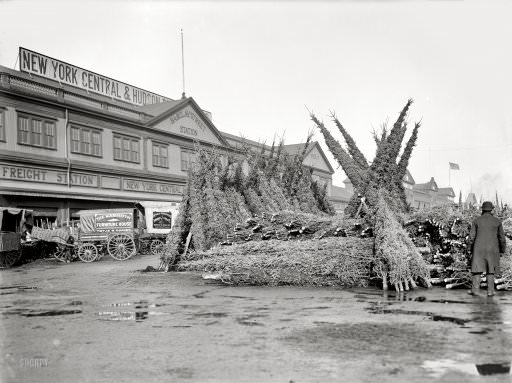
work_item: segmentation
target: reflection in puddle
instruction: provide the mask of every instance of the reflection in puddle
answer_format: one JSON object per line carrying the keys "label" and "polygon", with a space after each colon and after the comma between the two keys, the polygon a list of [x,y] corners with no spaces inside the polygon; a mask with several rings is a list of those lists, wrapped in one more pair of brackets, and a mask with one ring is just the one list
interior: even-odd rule
{"label": "reflection in puddle", "polygon": [[485,375],[506,374],[510,374],[511,362],[502,362],[486,364],[476,364],[459,362],[449,359],[440,359],[442,360],[430,361],[425,361],[422,366],[425,369],[434,377],[438,378],[450,371],[455,371],[473,375]]}
{"label": "reflection in puddle", "polygon": [[145,320],[149,317],[149,312],[126,312],[117,311],[113,312],[97,312],[101,320],[114,321],[135,321],[140,322]]}
{"label": "reflection in puddle", "polygon": [[104,307],[128,307],[132,306],[136,309],[156,308],[159,307],[163,306],[163,304],[151,304],[147,301],[143,300],[136,302],[127,302],[117,303],[105,304],[101,306]]}
{"label": "reflection in puddle", "polygon": [[170,315],[170,313],[150,311],[138,311],[134,312],[124,311],[106,311],[102,312],[98,312],[97,314],[100,320],[113,321],[132,321],[141,322],[149,318],[149,316],[155,316]]}

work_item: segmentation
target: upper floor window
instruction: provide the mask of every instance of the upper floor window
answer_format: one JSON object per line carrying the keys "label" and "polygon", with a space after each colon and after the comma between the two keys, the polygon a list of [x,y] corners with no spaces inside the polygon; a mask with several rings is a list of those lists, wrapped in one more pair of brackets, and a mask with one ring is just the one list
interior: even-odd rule
{"label": "upper floor window", "polygon": [[4,108],[3,110],[1,106],[0,109],[0,141],[6,142],[5,123],[5,113]]}
{"label": "upper floor window", "polygon": [[[51,149],[56,149],[56,127],[55,120],[48,119],[42,118],[44,117],[33,116],[26,114],[18,113],[18,144],[27,145]],[[4,134],[4,141],[5,139],[5,132]]]}
{"label": "upper floor window", "polygon": [[139,139],[131,137],[114,134],[113,142],[114,152],[114,159],[117,160],[138,163],[140,162],[140,148]]}
{"label": "upper floor window", "polygon": [[97,129],[87,127],[75,126],[71,126],[71,152],[76,153],[100,157],[102,156],[101,131]]}
{"label": "upper floor window", "polygon": [[196,161],[196,152],[192,150],[182,149],[181,152],[181,170],[184,171],[188,171],[193,165]]}
{"label": "upper floor window", "polygon": [[168,146],[166,145],[153,142],[152,153],[152,162],[153,166],[159,167],[163,167],[168,168]]}

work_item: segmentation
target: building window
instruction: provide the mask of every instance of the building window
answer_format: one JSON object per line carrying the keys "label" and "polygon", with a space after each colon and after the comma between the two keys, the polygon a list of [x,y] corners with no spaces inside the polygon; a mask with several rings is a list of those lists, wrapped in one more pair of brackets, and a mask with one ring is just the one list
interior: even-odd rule
{"label": "building window", "polygon": [[5,112],[0,106],[0,141],[4,142],[6,141],[5,124]]}
{"label": "building window", "polygon": [[196,155],[195,151],[183,149],[181,151],[181,170],[184,171],[188,171],[193,165],[196,161]]}
{"label": "building window", "polygon": [[[55,121],[47,119],[41,117],[18,114],[18,144],[40,147],[48,149],[56,149],[56,130]],[[0,132],[0,141],[2,136]],[[5,138],[5,132],[3,136]],[[1,123],[3,127],[3,123]],[[1,126],[0,130],[2,130]]]}
{"label": "building window", "polygon": [[168,168],[168,146],[163,144],[153,143],[152,152],[152,162],[153,166],[157,167],[161,167]]}
{"label": "building window", "polygon": [[115,160],[131,162],[138,163],[140,162],[140,148],[139,139],[131,137],[118,135],[114,135],[113,141],[114,151],[114,158]]}
{"label": "building window", "polygon": [[93,128],[75,126],[71,126],[71,152],[76,153],[100,157],[102,156],[101,139],[101,131]]}

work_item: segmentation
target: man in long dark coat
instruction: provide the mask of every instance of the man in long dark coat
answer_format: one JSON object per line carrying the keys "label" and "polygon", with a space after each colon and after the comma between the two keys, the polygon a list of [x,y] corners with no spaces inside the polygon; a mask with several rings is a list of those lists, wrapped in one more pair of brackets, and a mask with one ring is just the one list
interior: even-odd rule
{"label": "man in long dark coat", "polygon": [[482,215],[474,220],[472,224],[469,239],[470,248],[472,256],[471,261],[472,283],[472,288],[470,294],[475,295],[479,294],[481,274],[485,271],[487,282],[487,296],[494,296],[494,278],[495,274],[500,272],[499,269],[500,253],[504,253],[506,249],[506,239],[501,221],[492,215],[493,205],[489,200],[482,203]]}

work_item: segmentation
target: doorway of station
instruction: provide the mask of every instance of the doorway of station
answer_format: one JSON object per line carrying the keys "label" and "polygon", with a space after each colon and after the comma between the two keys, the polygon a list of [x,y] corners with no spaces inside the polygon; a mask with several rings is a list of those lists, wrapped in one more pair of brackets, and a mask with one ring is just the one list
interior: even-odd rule
{"label": "doorway of station", "polygon": [[58,223],[57,216],[58,218],[58,208],[53,208],[33,206],[19,206],[19,208],[28,209],[33,211],[33,218],[34,226],[45,229],[51,229],[57,227]]}

